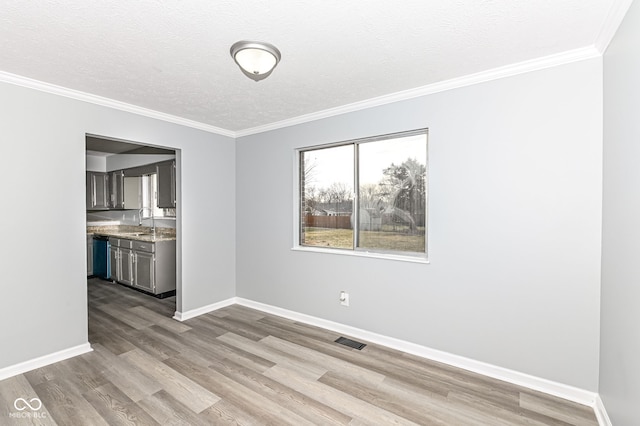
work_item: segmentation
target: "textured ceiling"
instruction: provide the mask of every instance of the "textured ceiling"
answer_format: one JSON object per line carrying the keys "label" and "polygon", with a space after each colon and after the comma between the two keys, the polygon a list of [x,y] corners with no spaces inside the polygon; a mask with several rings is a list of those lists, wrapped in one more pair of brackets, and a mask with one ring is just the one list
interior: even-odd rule
{"label": "textured ceiling", "polygon": [[[349,0],[297,1],[269,0],[135,0],[3,0],[0,4],[0,71],[14,74],[100,96],[233,131],[239,131],[528,60],[594,45],[608,14],[616,0]],[[283,59],[269,79],[256,83],[243,75],[229,56],[229,47],[240,39],[263,40],[278,46]]]}

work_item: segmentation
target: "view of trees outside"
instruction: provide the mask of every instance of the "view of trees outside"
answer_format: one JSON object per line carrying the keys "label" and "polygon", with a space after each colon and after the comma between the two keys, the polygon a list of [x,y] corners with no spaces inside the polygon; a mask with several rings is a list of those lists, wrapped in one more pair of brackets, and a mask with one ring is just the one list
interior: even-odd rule
{"label": "view of trees outside", "polygon": [[[425,252],[426,228],[426,164],[427,152],[426,133],[397,138],[357,144],[359,186],[358,191],[358,248],[380,251]],[[301,152],[301,211],[302,215],[301,240],[302,245],[353,249],[354,197],[354,160],[356,144],[339,146]]]}
{"label": "view of trees outside", "polygon": [[351,223],[354,194],[353,186],[354,178],[354,145],[344,145],[340,146],[307,151],[301,153],[304,174],[301,178],[302,182],[301,189],[304,199],[302,207],[304,226],[301,235],[301,244],[305,245],[353,249],[353,231]]}
{"label": "view of trees outside", "polygon": [[359,233],[358,246],[364,248],[398,251],[425,252],[426,196],[426,134],[398,139],[386,140],[360,144],[359,149],[360,179],[359,194]]}

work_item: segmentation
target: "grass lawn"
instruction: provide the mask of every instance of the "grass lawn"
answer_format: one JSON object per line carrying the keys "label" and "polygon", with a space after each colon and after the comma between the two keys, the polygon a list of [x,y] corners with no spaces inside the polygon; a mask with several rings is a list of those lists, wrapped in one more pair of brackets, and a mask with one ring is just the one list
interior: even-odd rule
{"label": "grass lawn", "polygon": [[[416,252],[424,252],[425,242],[425,234],[411,235],[405,233],[386,231],[381,232],[367,231],[360,231],[360,248],[369,248],[383,250],[405,251]],[[353,230],[349,229],[317,228],[307,227],[305,230],[305,240],[304,245],[313,246],[353,249]]]}

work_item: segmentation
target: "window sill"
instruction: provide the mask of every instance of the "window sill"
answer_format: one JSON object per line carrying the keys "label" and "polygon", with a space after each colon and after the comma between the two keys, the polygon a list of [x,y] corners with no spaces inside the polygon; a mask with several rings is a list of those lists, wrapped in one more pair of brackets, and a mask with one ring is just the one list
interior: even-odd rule
{"label": "window sill", "polygon": [[417,256],[401,255],[385,253],[371,252],[356,250],[352,250],[332,249],[319,247],[295,246],[290,250],[295,251],[321,253],[337,255],[345,255],[350,256],[372,258],[416,263],[429,264],[430,262],[426,256]]}

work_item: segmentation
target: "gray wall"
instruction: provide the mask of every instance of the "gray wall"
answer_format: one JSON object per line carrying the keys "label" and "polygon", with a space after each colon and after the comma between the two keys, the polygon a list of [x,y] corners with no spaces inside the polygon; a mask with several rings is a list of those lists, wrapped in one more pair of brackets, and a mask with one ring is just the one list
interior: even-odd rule
{"label": "gray wall", "polygon": [[3,305],[0,321],[0,369],[87,342],[85,204],[85,132],[179,149],[178,164],[182,190],[178,193],[182,221],[177,225],[182,269],[179,273],[183,295],[178,301],[178,310],[189,310],[235,296],[235,184],[234,180],[235,146],[234,139],[8,84],[0,83],[0,134],[8,146],[0,159],[0,165],[4,175],[3,198],[12,208],[3,210],[0,230],[3,240],[3,275],[1,282]]}
{"label": "gray wall", "polygon": [[638,116],[640,102],[640,3],[635,2],[629,10],[622,24],[604,56],[604,176],[601,333],[600,393],[613,425],[638,425],[638,402],[640,398],[640,197],[640,121]]}
{"label": "gray wall", "polygon": [[[476,85],[237,139],[237,296],[371,331],[592,391],[598,389],[602,159],[602,60],[598,58]],[[429,127],[429,229],[430,265],[318,253],[292,251],[294,198],[294,148],[418,128]],[[339,306],[339,290],[347,290],[351,296],[351,307]]]}

